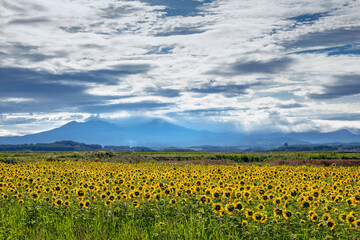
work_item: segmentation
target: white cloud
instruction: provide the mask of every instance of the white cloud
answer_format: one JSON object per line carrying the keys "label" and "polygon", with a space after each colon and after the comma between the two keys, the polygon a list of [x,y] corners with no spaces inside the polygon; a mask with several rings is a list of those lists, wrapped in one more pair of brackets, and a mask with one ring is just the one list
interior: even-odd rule
{"label": "white cloud", "polygon": [[[344,127],[360,127],[357,122],[332,123],[308,119],[329,112],[334,114],[345,112],[340,106],[347,100],[339,97],[336,107],[327,100],[313,100],[309,95],[323,93],[326,86],[336,83],[337,76],[359,74],[359,55],[336,55],[330,56],[326,53],[312,53],[294,54],[295,51],[324,48],[328,46],[287,47],[287,43],[316,36],[310,34],[348,28],[359,28],[360,6],[358,1],[263,0],[259,1],[218,0],[201,7],[201,15],[164,17],[165,6],[152,6],[140,1],[78,1],[43,0],[13,1],[5,0],[0,3],[0,67],[30,68],[58,73],[107,69],[120,64],[148,64],[153,67],[146,73],[118,77],[117,85],[90,83],[86,93],[98,96],[111,96],[120,98],[106,101],[113,104],[130,102],[153,101],[175,104],[171,109],[150,110],[143,114],[167,117],[169,113],[176,114],[170,120],[180,122],[176,117],[195,124],[199,117],[188,111],[225,108],[226,110],[204,116],[210,129],[218,123],[235,127],[242,131],[255,131],[273,128],[285,131],[300,131],[312,129],[327,129],[330,124],[333,129]],[[191,92],[191,88],[202,86],[213,80],[217,85],[238,84],[254,84],[242,94],[231,96],[219,93],[213,94],[202,94]],[[155,96],[148,89],[179,89],[180,95],[175,97]],[[324,13],[317,21],[302,24],[290,19],[302,15]],[[250,71],[242,74],[236,64],[247,64],[246,68],[273,67],[278,71]],[[68,117],[60,120],[50,118],[48,126],[37,126],[36,130],[57,126],[72,118]],[[12,133],[27,132],[41,121],[19,128],[11,128]],[[103,113],[108,118],[132,115],[124,110],[114,113]],[[276,59],[287,59],[292,62],[281,68],[272,65]],[[233,70],[233,75],[211,74],[215,70],[222,72],[227,69]],[[11,101],[16,103],[28,101],[16,95]],[[348,111],[357,106],[349,103]],[[49,113],[36,113],[47,117]],[[8,126],[1,128],[10,131]],[[157,49],[155,53],[151,53],[152,49]]]}

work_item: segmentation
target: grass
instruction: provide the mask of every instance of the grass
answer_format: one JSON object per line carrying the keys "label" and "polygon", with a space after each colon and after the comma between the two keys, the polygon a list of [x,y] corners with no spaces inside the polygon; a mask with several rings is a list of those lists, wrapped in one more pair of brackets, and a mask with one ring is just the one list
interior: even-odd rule
{"label": "grass", "polygon": [[[94,156],[99,153],[11,152],[6,152],[7,156],[16,159],[15,164],[0,162],[0,239],[242,239],[357,239],[360,234],[360,170],[358,166],[344,167],[334,165],[328,166],[272,166],[268,164],[259,166],[248,166],[235,164],[225,165],[200,165],[186,164],[180,165],[163,162],[156,162],[152,159],[135,164],[106,161],[85,160],[78,157]],[[50,156],[60,160],[48,160]],[[249,209],[254,213],[249,217]]]}

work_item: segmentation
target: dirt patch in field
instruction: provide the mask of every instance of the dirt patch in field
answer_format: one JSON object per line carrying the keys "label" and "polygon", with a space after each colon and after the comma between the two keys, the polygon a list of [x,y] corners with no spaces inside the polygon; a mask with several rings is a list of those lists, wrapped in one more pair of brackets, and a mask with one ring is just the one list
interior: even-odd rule
{"label": "dirt patch in field", "polygon": [[306,165],[327,166],[331,166],[332,164],[336,164],[336,166],[360,166],[360,160],[339,160],[331,159],[317,160],[313,159],[309,160],[281,160],[269,162],[237,162],[229,160],[218,160],[203,159],[199,160],[195,160],[175,161],[163,161],[169,163],[174,163],[180,165],[190,164],[213,165],[232,165],[236,164],[243,165],[264,165],[268,164],[272,166],[285,165],[293,166]]}
{"label": "dirt patch in field", "polygon": [[327,166],[331,166],[332,164],[336,164],[336,166],[360,166],[360,160],[337,160],[333,159],[325,160],[327,159],[322,160],[318,160],[312,159],[310,160],[281,160],[270,163],[270,165],[289,165],[293,166],[304,165],[308,165]]}

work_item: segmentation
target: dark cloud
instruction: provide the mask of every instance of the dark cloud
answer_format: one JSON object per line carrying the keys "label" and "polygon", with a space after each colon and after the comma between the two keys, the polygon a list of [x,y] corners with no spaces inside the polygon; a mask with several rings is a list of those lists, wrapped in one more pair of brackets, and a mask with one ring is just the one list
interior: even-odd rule
{"label": "dark cloud", "polygon": [[331,85],[325,85],[322,93],[318,93],[310,94],[309,97],[313,99],[320,99],[318,100],[326,99],[330,99],[339,98],[345,96],[350,96],[358,94],[360,94],[360,75],[345,75],[343,76],[338,76],[337,78],[337,82]]}
{"label": "dark cloud", "polygon": [[216,108],[200,109],[188,110],[175,113],[178,114],[188,114],[193,115],[210,116],[225,116],[227,111],[228,112],[230,111],[234,111],[247,110],[245,109],[239,109],[231,107],[226,107],[222,108]]}
{"label": "dark cloud", "polygon": [[259,85],[259,83],[246,84],[238,85],[234,84],[224,85],[214,85],[211,83],[207,84],[205,84],[198,88],[193,88],[189,89],[189,91],[198,93],[209,94],[221,94],[227,97],[234,97],[240,95],[246,94],[246,91],[250,88],[254,86]]}
{"label": "dark cloud", "polygon": [[326,48],[314,49],[302,51],[298,51],[293,53],[294,54],[299,54],[314,53],[316,54],[327,53],[328,56],[339,55],[360,55],[360,44],[356,43],[357,44],[350,44],[334,47]]}
{"label": "dark cloud", "polygon": [[351,28],[342,28],[327,30],[320,32],[311,32],[301,36],[297,39],[293,41],[288,41],[282,44],[286,49],[304,48],[323,46],[340,46],[348,44],[356,43],[360,42],[360,27],[355,27]]}
{"label": "dark cloud", "polygon": [[148,94],[156,96],[160,96],[170,98],[178,97],[181,96],[181,92],[180,91],[176,89],[164,88],[146,88],[145,90]]}
{"label": "dark cloud", "polygon": [[216,69],[212,71],[208,72],[208,74],[227,76],[245,75],[250,74],[260,73],[269,74],[273,74],[278,73],[287,69],[294,61],[292,58],[286,57],[274,59],[267,61],[238,61],[234,63],[224,66],[218,68],[222,70]]}
{"label": "dark cloud", "polygon": [[69,33],[73,33],[86,32],[86,28],[85,27],[77,26],[73,26],[69,27],[65,26],[60,26],[59,28],[64,31]]}
{"label": "dark cloud", "polygon": [[302,104],[296,103],[293,103],[289,104],[278,104],[277,106],[278,108],[287,109],[297,108],[304,107],[304,105]]}
{"label": "dark cloud", "polygon": [[[36,82],[40,82],[43,84],[57,84],[61,81],[75,81],[92,83],[113,84],[118,84],[118,78],[123,76],[139,74],[148,72],[151,68],[151,66],[147,64],[124,64],[122,65],[116,65],[109,69],[94,70],[83,72],[70,72],[58,74],[55,74],[44,71],[37,71],[29,69],[23,68],[0,68],[0,72],[1,80],[4,81],[8,80],[10,83],[16,81],[24,81],[24,79],[33,80]],[[5,86],[1,88],[4,89]]]}
{"label": "dark cloud", "polygon": [[207,30],[203,30],[198,27],[176,27],[172,29],[156,33],[155,36],[162,37],[164,37],[176,35],[186,35],[199,34],[204,32]]}
{"label": "dark cloud", "polygon": [[20,68],[12,68],[0,67],[0,83],[1,81],[0,96],[3,98],[29,98],[33,100],[28,102],[20,102],[15,104],[10,102],[0,102],[0,112],[38,112],[57,111],[61,109],[75,109],[84,105],[88,106],[91,105],[105,104],[109,99],[113,99],[116,97],[100,96],[95,96],[87,93],[88,88],[84,85],[73,85],[68,82],[78,81],[97,83],[103,83],[107,84],[116,83],[115,77],[142,72],[149,68],[147,65],[118,65],[113,69],[93,70],[95,71],[58,74],[55,74],[44,71],[37,71],[32,69]]}
{"label": "dark cloud", "polygon": [[152,110],[160,108],[169,107],[175,104],[171,103],[164,103],[152,101],[143,101],[141,102],[129,103],[125,103],[102,105],[96,104],[84,106],[79,107],[79,111],[81,111],[91,113],[105,113],[117,111],[136,111],[147,110],[151,109]]}
{"label": "dark cloud", "polygon": [[104,46],[96,44],[84,44],[80,45],[81,48],[88,49],[103,49],[104,47]]}
{"label": "dark cloud", "polygon": [[[38,121],[38,119],[34,118],[27,118],[23,117],[9,118],[10,119],[0,117],[0,125],[5,125],[22,124],[26,124],[33,123]],[[1,108],[1,101],[0,103],[0,110]]]}
{"label": "dark cloud", "polygon": [[358,113],[335,113],[337,114],[321,115],[320,114],[319,119],[332,120],[349,121],[359,121],[360,119],[360,114]]}
{"label": "dark cloud", "polygon": [[117,6],[113,4],[109,4],[106,8],[102,8],[101,11],[100,16],[104,18],[109,18],[114,19],[123,17],[138,11],[143,10],[140,8],[132,6],[134,5],[128,4],[123,4],[119,6]]}
{"label": "dark cloud", "polygon": [[8,24],[17,25],[17,24],[22,25],[31,25],[35,24],[42,23],[50,22],[51,20],[49,18],[41,17],[37,17],[35,18],[30,18],[16,19],[9,21]]}
{"label": "dark cloud", "polygon": [[15,1],[10,1],[2,0],[0,3],[0,5],[7,9],[8,9],[19,12],[26,12],[27,10],[31,10],[42,11],[47,10],[42,6],[37,4],[26,2],[22,2],[17,5],[16,5]]}
{"label": "dark cloud", "polygon": [[31,62],[41,62],[49,59],[56,58],[60,58],[67,57],[69,53],[58,51],[51,54],[44,54],[39,52],[40,47],[39,46],[23,44],[15,42],[11,42],[3,47],[7,50],[7,58],[18,59],[23,60],[27,60]]}

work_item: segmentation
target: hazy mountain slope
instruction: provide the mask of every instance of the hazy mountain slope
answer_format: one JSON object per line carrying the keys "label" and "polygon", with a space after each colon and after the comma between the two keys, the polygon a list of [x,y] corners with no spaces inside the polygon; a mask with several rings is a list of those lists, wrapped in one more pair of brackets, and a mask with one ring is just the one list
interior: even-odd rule
{"label": "hazy mountain slope", "polygon": [[281,133],[246,135],[238,133],[217,133],[205,131],[197,131],[172,124],[163,120],[139,121],[116,124],[96,119],[85,122],[70,122],[58,128],[52,130],[24,136],[6,137],[0,137],[0,144],[19,144],[42,143],[49,143],[64,140],[69,140],[91,144],[95,144],[119,146],[135,146],[158,147],[183,147],[204,145],[227,146],[279,146],[286,142],[290,144],[323,143],[332,143],[337,142],[341,143],[360,142],[360,135],[353,134],[347,130],[340,130],[335,132],[325,133],[314,132],[296,133],[289,133],[287,134]]}

